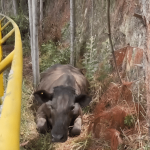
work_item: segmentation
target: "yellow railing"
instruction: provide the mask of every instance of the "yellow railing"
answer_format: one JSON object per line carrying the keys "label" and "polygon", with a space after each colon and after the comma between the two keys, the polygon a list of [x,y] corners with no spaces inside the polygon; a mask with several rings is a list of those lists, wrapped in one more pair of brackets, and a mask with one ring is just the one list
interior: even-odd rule
{"label": "yellow railing", "polygon": [[[4,100],[3,105],[2,113],[0,119],[0,150],[19,150],[20,148],[19,144],[20,136],[20,128],[21,110],[21,106],[22,86],[22,44],[21,39],[20,32],[18,27],[14,21],[8,17],[1,14],[0,14],[3,18],[0,21],[0,71],[1,75],[0,76],[0,95],[1,93],[0,98],[4,93],[2,79],[2,73],[7,67],[11,65],[11,67],[9,75],[8,82],[6,90],[6,95]],[[15,34],[15,44],[14,49],[5,59],[1,61],[2,55],[2,43],[4,43],[14,32]],[[10,23],[13,25],[13,29],[6,35],[2,38],[1,35],[1,31],[5,29],[5,27],[9,25]],[[1,26],[1,22],[5,19],[9,20],[8,21],[2,28]]]}

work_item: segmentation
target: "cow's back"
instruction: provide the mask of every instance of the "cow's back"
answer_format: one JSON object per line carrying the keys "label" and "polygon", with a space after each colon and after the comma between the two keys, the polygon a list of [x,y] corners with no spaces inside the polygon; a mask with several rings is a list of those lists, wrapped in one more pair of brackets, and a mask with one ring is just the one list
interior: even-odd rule
{"label": "cow's back", "polygon": [[62,65],[58,64],[51,67],[41,74],[41,80],[38,89],[39,90],[43,89],[51,93],[53,92],[53,88],[57,86],[64,85],[68,86],[72,86],[76,90],[76,94],[85,94],[87,93],[88,83],[86,79],[79,69],[76,68],[70,65]]}

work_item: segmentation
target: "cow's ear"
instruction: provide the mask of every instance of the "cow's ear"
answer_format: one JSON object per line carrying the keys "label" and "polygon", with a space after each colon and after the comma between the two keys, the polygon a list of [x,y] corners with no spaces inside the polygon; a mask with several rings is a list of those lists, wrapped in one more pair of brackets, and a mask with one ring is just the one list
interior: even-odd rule
{"label": "cow's ear", "polygon": [[90,101],[91,103],[92,98],[86,95],[81,95],[83,94],[76,96],[75,101],[75,103],[79,103],[82,108],[87,106],[88,104],[89,106]]}
{"label": "cow's ear", "polygon": [[50,100],[52,100],[53,96],[53,94],[46,92],[48,91],[42,90],[41,90],[34,92],[33,96],[34,95],[36,100],[40,103],[46,102]]}

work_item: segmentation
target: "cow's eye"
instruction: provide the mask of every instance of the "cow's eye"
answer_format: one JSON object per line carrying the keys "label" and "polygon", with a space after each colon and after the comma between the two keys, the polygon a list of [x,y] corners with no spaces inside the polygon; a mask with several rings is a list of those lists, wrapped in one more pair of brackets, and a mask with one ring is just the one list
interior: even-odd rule
{"label": "cow's eye", "polygon": [[75,106],[73,106],[75,105],[71,106],[71,110],[73,110]]}

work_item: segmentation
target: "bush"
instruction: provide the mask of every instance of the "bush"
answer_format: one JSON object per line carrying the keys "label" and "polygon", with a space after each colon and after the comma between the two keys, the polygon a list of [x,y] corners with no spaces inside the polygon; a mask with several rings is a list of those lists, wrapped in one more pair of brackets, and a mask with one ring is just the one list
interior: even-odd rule
{"label": "bush", "polygon": [[18,26],[19,27],[22,39],[23,41],[24,39],[25,38],[28,33],[29,35],[29,21],[28,17],[23,14],[24,13],[19,13],[19,15],[15,16],[11,16],[11,17],[15,22]]}
{"label": "bush", "polygon": [[30,47],[29,32],[29,21],[28,17],[23,14],[23,12],[20,12],[19,15],[10,17],[15,21],[15,22],[18,26],[19,27],[22,41],[23,51],[23,55],[25,56],[30,54]]}
{"label": "bush", "polygon": [[41,48],[40,53],[41,51],[40,58],[40,70],[41,72],[45,70],[51,66],[55,64],[59,64],[57,63],[64,64],[68,64],[70,59],[70,54],[69,47],[61,49],[58,49],[59,45],[60,46],[59,42],[56,46],[52,41],[50,41],[47,43],[42,45]]}
{"label": "bush", "polygon": [[124,123],[125,125],[129,127],[129,128],[133,126],[134,122],[134,120],[133,116],[127,115],[125,118]]}
{"label": "bush", "polygon": [[[19,13],[19,15],[15,16],[10,16],[11,19],[15,21],[14,22],[18,25],[20,32],[22,41],[23,51],[23,55],[26,56],[24,55],[29,55],[30,51],[29,35],[29,24],[28,19],[23,13]],[[2,31],[2,35],[3,37],[13,29],[13,28],[12,24],[10,24]],[[13,45],[15,41],[15,36],[13,33],[13,35],[8,38],[8,40],[3,44],[9,45]],[[8,22],[4,20],[5,21],[1,23],[4,25],[4,23]]]}
{"label": "bush", "polygon": [[[101,82],[106,78],[107,78],[108,74],[112,71],[112,66],[110,64],[110,60],[109,62],[111,54],[109,50],[110,49],[105,48],[104,50],[104,48],[100,50],[100,52],[98,52],[98,50],[94,47],[96,47],[95,44],[95,38],[93,37],[92,36],[89,43],[87,43],[86,49],[86,53],[84,54],[84,58],[82,63],[84,67],[86,70],[86,76],[90,82],[91,81],[94,79],[94,75],[97,74],[96,77],[97,75],[97,80]],[[107,41],[106,41],[104,46],[102,47],[106,47],[107,43],[108,45]]]}

